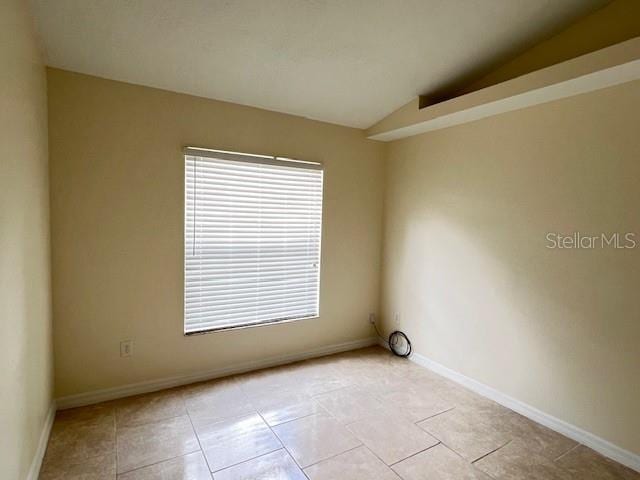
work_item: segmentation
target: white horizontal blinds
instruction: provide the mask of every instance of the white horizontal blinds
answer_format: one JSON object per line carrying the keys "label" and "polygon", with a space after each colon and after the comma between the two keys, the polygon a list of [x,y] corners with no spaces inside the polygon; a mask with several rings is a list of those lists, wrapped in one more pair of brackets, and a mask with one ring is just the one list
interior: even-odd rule
{"label": "white horizontal blinds", "polygon": [[200,152],[188,149],[185,158],[185,331],[190,333],[316,316],[319,312],[319,285],[323,173],[319,164],[211,151]]}

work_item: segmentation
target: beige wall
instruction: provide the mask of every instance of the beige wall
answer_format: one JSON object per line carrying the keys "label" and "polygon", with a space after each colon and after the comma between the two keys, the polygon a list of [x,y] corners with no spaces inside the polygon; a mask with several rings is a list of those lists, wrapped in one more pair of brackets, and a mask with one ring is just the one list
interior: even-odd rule
{"label": "beige wall", "polygon": [[383,312],[386,330],[395,327],[394,314],[399,312],[399,327],[408,333],[418,353],[552,415],[580,427],[633,452],[640,453],[640,429],[638,376],[640,365],[640,246],[634,250],[554,250],[546,248],[546,232],[597,234],[601,232],[635,232],[640,244],[640,135],[640,82],[636,82],[394,142],[388,151],[383,276]]}
{"label": "beige wall", "polygon": [[25,478],[35,453],[52,399],[52,373],[49,247],[49,214],[47,146],[46,82],[44,69],[25,2],[18,0],[2,0],[0,5],[0,363],[3,372],[0,387],[0,478],[10,480]]}
{"label": "beige wall", "polygon": [[[52,206],[52,238],[56,373],[56,396],[62,396],[177,375],[194,373],[272,356],[300,352],[322,346],[371,337],[367,314],[378,309],[381,225],[383,144],[366,140],[361,131],[282,114],[55,70],[48,70]],[[183,158],[180,150],[185,144],[252,153],[271,154],[325,162],[325,183],[320,318],[281,325],[188,337],[183,337]],[[134,356],[120,359],[119,340],[134,339]]]}
{"label": "beige wall", "polygon": [[510,61],[494,69],[489,73],[462,90],[458,94],[473,91],[508,80],[527,73],[552,65],[640,36],[640,0],[615,0],[602,8],[578,20],[555,35],[527,50]]}

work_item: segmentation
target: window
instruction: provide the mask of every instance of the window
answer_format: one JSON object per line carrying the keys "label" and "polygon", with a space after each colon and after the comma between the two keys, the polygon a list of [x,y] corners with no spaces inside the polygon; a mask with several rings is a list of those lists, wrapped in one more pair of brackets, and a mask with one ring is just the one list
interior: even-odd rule
{"label": "window", "polygon": [[191,148],[186,148],[185,153],[185,264],[184,329],[187,334],[281,322],[318,316],[322,205],[323,172],[321,164],[280,158]]}

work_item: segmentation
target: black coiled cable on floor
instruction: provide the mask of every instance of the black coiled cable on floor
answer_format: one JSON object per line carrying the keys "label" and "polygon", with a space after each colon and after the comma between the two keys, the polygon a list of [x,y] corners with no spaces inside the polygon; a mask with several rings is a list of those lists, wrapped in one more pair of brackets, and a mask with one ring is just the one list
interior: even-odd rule
{"label": "black coiled cable on floor", "polygon": [[412,352],[412,345],[405,333],[397,330],[392,332],[389,336],[388,340],[384,340],[378,329],[375,320],[372,323],[378,337],[383,341],[384,341],[391,351],[397,356],[405,358],[410,356]]}
{"label": "black coiled cable on floor", "polygon": [[412,351],[412,347],[411,343],[406,334],[400,331],[393,331],[389,336],[388,343],[390,350],[397,356],[406,358],[410,355]]}

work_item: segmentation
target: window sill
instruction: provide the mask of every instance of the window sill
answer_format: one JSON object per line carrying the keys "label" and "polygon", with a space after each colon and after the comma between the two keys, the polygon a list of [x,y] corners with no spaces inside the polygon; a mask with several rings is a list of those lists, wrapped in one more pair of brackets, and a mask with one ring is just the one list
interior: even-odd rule
{"label": "window sill", "polygon": [[250,324],[230,326],[191,332],[184,332],[183,336],[188,337],[209,334],[248,329],[262,327],[286,324],[307,320],[318,319],[319,315],[313,316],[284,320],[277,320],[266,322]]}

